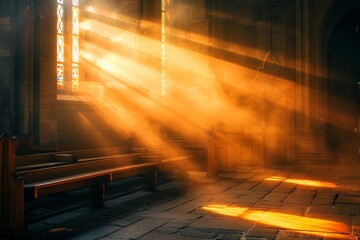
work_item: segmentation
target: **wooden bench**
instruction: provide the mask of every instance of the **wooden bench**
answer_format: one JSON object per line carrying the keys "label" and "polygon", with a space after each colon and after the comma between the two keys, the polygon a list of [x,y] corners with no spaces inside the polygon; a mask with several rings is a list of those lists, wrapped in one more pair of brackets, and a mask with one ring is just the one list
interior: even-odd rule
{"label": "wooden bench", "polygon": [[81,159],[93,158],[105,156],[120,155],[120,154],[129,153],[130,151],[128,146],[119,146],[121,147],[99,148],[87,149],[77,150],[58,152],[42,153],[22,155],[17,155],[15,159],[16,163],[16,170],[21,171],[40,168],[45,167],[49,167],[62,165],[67,164],[74,163]]}
{"label": "wooden bench", "polygon": [[[41,163],[36,163],[32,162],[31,167],[25,168],[24,164],[22,169],[16,171],[15,162],[15,156],[17,140],[7,132],[0,136],[0,171],[3,173],[0,177],[0,231],[11,232],[23,232],[26,230],[25,217],[25,203],[47,195],[71,190],[84,187],[90,187],[91,203],[96,206],[102,206],[104,202],[105,190],[105,184],[120,179],[141,175],[145,176],[147,188],[152,191],[156,191],[156,179],[159,168],[159,156],[150,156],[142,157],[142,154],[122,154],[110,156],[101,156],[79,160],[51,167],[42,165],[39,169],[33,165],[40,164],[49,164],[45,162]],[[66,158],[74,155],[70,155],[57,156]]]}
{"label": "wooden bench", "polygon": [[135,176],[142,175],[146,175],[146,183],[149,190],[156,191],[156,175],[159,168],[159,162],[156,158],[156,156],[152,156],[152,161],[149,161],[149,158],[143,158],[138,154],[125,154],[121,155],[109,156],[93,158],[92,159],[72,164],[43,168],[15,172],[18,178],[23,178],[24,184],[25,202],[36,200],[37,198],[55,193],[67,191],[88,186],[92,189],[98,189],[97,191],[91,191],[91,203],[96,206],[102,206],[104,201],[104,184],[108,183],[115,180]]}

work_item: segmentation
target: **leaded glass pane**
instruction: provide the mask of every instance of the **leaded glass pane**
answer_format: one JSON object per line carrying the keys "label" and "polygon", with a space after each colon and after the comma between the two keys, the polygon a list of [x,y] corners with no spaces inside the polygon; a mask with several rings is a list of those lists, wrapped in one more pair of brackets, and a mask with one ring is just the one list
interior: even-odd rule
{"label": "leaded glass pane", "polygon": [[75,7],[73,7],[72,10],[72,32],[73,34],[77,34],[78,36],[79,32],[79,9]]}
{"label": "leaded glass pane", "polygon": [[[65,66],[69,66],[73,69],[66,69],[66,71],[71,71],[72,89],[78,89],[79,81],[79,31],[79,0],[72,0],[72,2],[69,0],[69,5],[71,2],[73,6],[64,6],[64,0],[57,0],[58,5],[57,6],[57,84],[58,88],[63,88],[66,78],[64,80]],[[65,37],[67,37],[67,33],[71,33],[72,37],[71,46],[66,47],[71,51],[71,59],[65,58]],[[71,8],[72,13],[71,18],[67,18],[64,13],[65,7]],[[72,62],[70,66],[65,64],[68,60]],[[69,25],[70,29],[67,29]]]}
{"label": "leaded glass pane", "polygon": [[62,35],[58,35],[57,38],[57,62],[64,62],[64,36]]}
{"label": "leaded glass pane", "polygon": [[78,89],[79,77],[79,67],[77,63],[73,63],[72,66],[72,88],[74,89]]}
{"label": "leaded glass pane", "polygon": [[57,9],[57,33],[59,34],[63,34],[64,32],[64,7],[62,5],[58,4]]}
{"label": "leaded glass pane", "polygon": [[79,5],[79,0],[72,0],[72,5],[78,7]]}
{"label": "leaded glass pane", "polygon": [[64,87],[64,64],[60,63],[58,63],[57,66],[57,84],[58,88],[60,88]]}
{"label": "leaded glass pane", "polygon": [[75,35],[73,35],[72,42],[73,47],[72,52],[72,56],[73,62],[79,62],[79,37]]}

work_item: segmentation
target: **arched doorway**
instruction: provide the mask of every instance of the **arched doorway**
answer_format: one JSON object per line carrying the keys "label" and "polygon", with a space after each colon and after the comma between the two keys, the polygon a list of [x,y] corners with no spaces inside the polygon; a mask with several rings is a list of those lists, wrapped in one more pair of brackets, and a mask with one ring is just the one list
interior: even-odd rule
{"label": "arched doorway", "polygon": [[360,112],[359,113],[360,92],[360,8],[356,8],[355,10],[345,16],[338,24],[332,35],[329,47],[329,68],[330,84],[329,88],[330,92],[329,99],[329,120],[328,139],[329,146],[332,151],[343,152],[359,152],[359,130]]}

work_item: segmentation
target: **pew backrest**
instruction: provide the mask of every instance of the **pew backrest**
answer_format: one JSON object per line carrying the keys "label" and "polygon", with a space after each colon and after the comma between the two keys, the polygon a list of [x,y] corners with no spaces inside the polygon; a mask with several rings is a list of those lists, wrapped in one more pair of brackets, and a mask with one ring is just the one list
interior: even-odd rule
{"label": "pew backrest", "polygon": [[75,163],[43,168],[34,169],[22,171],[17,171],[15,174],[23,177],[25,184],[28,183],[43,181],[53,178],[59,178],[79,174],[101,170],[141,163],[143,161],[141,158],[141,154],[123,154],[121,155],[107,156],[94,158],[82,159]]}

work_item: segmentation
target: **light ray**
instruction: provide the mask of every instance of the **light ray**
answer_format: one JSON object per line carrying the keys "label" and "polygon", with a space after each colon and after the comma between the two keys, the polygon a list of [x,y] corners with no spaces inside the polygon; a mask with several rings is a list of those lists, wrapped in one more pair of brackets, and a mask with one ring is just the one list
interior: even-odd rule
{"label": "light ray", "polygon": [[346,224],[337,221],[317,218],[302,216],[295,215],[293,214],[281,213],[270,211],[265,211],[253,210],[246,208],[236,206],[218,205],[209,205],[202,208],[208,211],[226,216],[242,218],[251,221],[257,222],[271,226],[286,229],[293,230],[299,232],[305,232],[311,235],[323,236],[325,232],[330,237],[332,233],[335,236],[343,234],[349,234],[349,228]]}
{"label": "light ray", "polygon": [[328,188],[334,188],[338,187],[338,185],[334,183],[329,182],[317,181],[305,179],[289,179],[281,177],[276,177],[276,176],[274,177],[267,178],[264,180],[271,181],[278,181],[288,183],[292,183],[300,185],[311,186],[315,187]]}
{"label": "light ray", "polygon": [[[82,93],[90,98],[99,94],[100,88],[102,97],[94,106],[107,118],[112,120],[116,126],[126,132],[126,127],[133,131],[147,119],[153,119],[175,131],[180,130],[190,136],[200,136],[207,139],[210,130],[219,125],[224,126],[224,133],[218,132],[218,137],[226,144],[238,144],[228,138],[228,133],[254,133],[247,138],[256,141],[263,141],[264,134],[276,134],[280,131],[292,128],[295,114],[304,115],[313,119],[309,112],[304,113],[291,99],[296,89],[301,87],[305,91],[314,91],[298,84],[295,79],[288,79],[248,66],[228,61],[191,48],[191,43],[200,44],[205,47],[218,48],[223,51],[234,54],[240,58],[250,56],[250,58],[259,62],[259,68],[265,68],[260,64],[267,53],[254,48],[216,39],[207,39],[207,36],[184,31],[179,29],[172,29],[170,36],[187,40],[186,44],[166,44],[166,97],[161,97],[161,36],[142,35],[141,31],[158,29],[160,35],[160,24],[135,19],[93,6],[86,9],[89,14],[80,25],[81,31],[85,31],[89,38],[82,42],[80,56],[84,61],[82,67],[92,73],[84,84]],[[288,59],[286,64],[280,62],[280,67],[295,71],[296,65],[292,59]],[[321,187],[319,183],[295,179],[293,183]],[[125,115],[130,122],[138,122],[138,125],[118,124]],[[267,152],[277,154],[273,146],[268,145]],[[294,145],[300,145],[301,141],[294,138]],[[330,183],[324,183],[323,187],[335,187]],[[112,103],[103,110],[101,104]],[[340,128],[345,114],[337,124]],[[102,18],[109,18],[115,21],[102,21]],[[136,31],[132,27],[140,25],[140,30]],[[276,114],[263,114],[267,112],[276,111]],[[265,146],[268,142],[262,142]],[[323,119],[325,125],[327,120]],[[128,24],[130,27],[123,27]]]}

